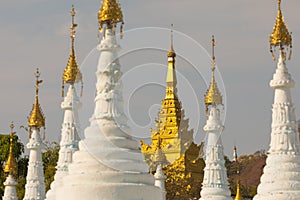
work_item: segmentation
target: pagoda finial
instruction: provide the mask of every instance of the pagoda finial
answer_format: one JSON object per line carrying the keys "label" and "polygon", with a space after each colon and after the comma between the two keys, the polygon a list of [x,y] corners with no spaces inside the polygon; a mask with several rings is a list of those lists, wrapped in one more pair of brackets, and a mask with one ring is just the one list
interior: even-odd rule
{"label": "pagoda finial", "polygon": [[36,82],[35,86],[36,90],[35,100],[32,111],[31,112],[30,116],[28,119],[28,125],[30,128],[33,127],[40,129],[42,127],[46,128],[45,127],[45,119],[41,108],[38,100],[39,90],[39,86],[43,81],[44,80],[39,80],[40,74],[38,67],[36,73],[35,71]]}
{"label": "pagoda finial", "polygon": [[176,54],[173,47],[173,24],[171,24],[171,37],[170,48],[168,52],[168,57],[170,57],[175,58],[176,56]]}
{"label": "pagoda finial", "polygon": [[[123,14],[118,0],[103,0],[100,10],[99,9],[98,16],[99,28],[100,34],[105,28],[110,29],[115,29],[118,23],[121,23],[120,30],[120,36],[122,39],[123,35],[123,27],[124,23],[123,18]],[[104,26],[105,24],[106,26],[106,27]]]}
{"label": "pagoda finial", "polygon": [[278,11],[275,24],[271,35],[269,36],[270,40],[270,52],[272,53],[272,57],[274,61],[276,58],[275,54],[274,53],[276,49],[277,45],[279,47],[280,53],[283,59],[286,60],[286,52],[284,48],[290,49],[289,57],[288,59],[292,58],[291,57],[292,51],[292,33],[288,31],[287,25],[285,24],[283,14],[282,16],[281,7],[281,0],[278,0]]}
{"label": "pagoda finial", "polygon": [[74,22],[75,15],[76,13],[73,5],[71,11],[72,22],[70,30],[71,44],[71,49],[69,59],[66,67],[63,74],[62,81],[62,96],[64,96],[64,85],[67,83],[71,85],[74,85],[74,83],[81,82],[81,96],[82,94],[83,85],[82,78],[82,74],[81,74],[79,66],[78,66],[74,48],[75,36],[75,28],[79,25]]}
{"label": "pagoda finial", "polygon": [[4,172],[6,173],[15,174],[13,175],[17,174],[17,171],[18,169],[16,160],[13,154],[13,138],[16,133],[15,131],[14,133],[14,126],[13,121],[10,126],[11,130],[10,137],[10,145],[8,158],[4,167],[3,168]]}
{"label": "pagoda finial", "polygon": [[243,200],[240,190],[240,180],[238,180],[237,183],[236,195],[234,200]]}
{"label": "pagoda finial", "polygon": [[209,88],[206,93],[205,97],[206,113],[208,117],[208,109],[209,105],[221,105],[222,103],[222,96],[217,86],[217,84],[215,80],[215,56],[214,52],[215,42],[214,36],[212,36],[212,77]]}

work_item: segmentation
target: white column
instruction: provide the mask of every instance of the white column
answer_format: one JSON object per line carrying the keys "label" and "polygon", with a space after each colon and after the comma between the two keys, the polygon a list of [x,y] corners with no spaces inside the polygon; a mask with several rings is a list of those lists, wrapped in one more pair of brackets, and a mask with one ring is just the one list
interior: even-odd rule
{"label": "white column", "polygon": [[15,179],[14,178],[10,172],[5,182],[4,183],[5,188],[4,193],[3,200],[18,200],[16,191],[16,187],[17,183]]}
{"label": "white column", "polygon": [[157,167],[156,171],[154,175],[155,179],[155,186],[159,187],[162,191],[162,200],[166,200],[166,194],[165,185],[165,181],[167,177],[164,173],[162,167],[162,163],[159,163],[157,166]]}
{"label": "white column", "polygon": [[42,152],[41,152],[45,147],[44,143],[42,141],[40,133],[38,129],[36,128],[32,128],[31,138],[30,139],[28,145],[27,143],[27,147],[29,150],[29,159],[27,175],[26,180],[25,191],[25,195],[23,200],[44,200],[45,198],[45,190],[44,175],[42,157]]}
{"label": "white column", "polygon": [[229,188],[229,184],[227,178],[223,149],[221,138],[221,134],[224,128],[221,122],[220,117],[220,111],[216,106],[212,105],[208,119],[206,124],[204,127],[204,131],[207,132],[207,138],[205,154],[205,158],[204,158],[206,166],[204,170],[204,177],[202,187],[200,200],[232,200],[231,195]]}
{"label": "white column", "polygon": [[54,180],[51,184],[51,189],[47,192],[46,197],[47,200],[55,200],[56,188],[61,186],[63,177],[68,174],[68,166],[72,161],[72,157],[74,152],[78,150],[79,132],[80,128],[79,126],[78,109],[82,106],[77,95],[74,85],[70,85],[66,96],[60,107],[64,110],[64,117],[62,125],[61,134],[60,148],[59,153],[59,157],[56,168],[56,172]]}

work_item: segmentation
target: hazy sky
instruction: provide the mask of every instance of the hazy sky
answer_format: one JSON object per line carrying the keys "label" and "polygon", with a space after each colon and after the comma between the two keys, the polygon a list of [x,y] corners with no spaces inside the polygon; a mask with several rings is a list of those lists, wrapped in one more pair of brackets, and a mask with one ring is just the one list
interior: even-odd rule
{"label": "hazy sky", "polygon": [[[205,82],[210,81],[209,73],[210,59],[205,50],[197,44],[201,44],[209,53],[211,34],[215,35],[217,42],[216,53],[218,69],[218,83],[225,99],[226,117],[223,141],[226,154],[232,154],[232,146],[237,143],[240,154],[255,152],[260,149],[268,149],[270,135],[271,109],[274,91],[268,86],[277,65],[271,58],[269,51],[268,35],[272,30],[277,12],[277,0],[229,0],[225,1],[215,0],[204,1],[196,0],[120,0],[125,20],[125,38],[119,42],[123,47],[121,59],[124,74],[125,110],[128,108],[130,119],[134,120],[133,126],[145,126],[143,130],[133,127],[134,136],[139,136],[138,131],[142,131],[140,138],[149,133],[149,127],[153,127],[153,120],[157,113],[161,101],[164,97],[164,85],[166,69],[166,51],[169,46],[169,28],[171,23],[175,24],[174,42],[178,58],[177,67],[178,71],[178,93],[190,122],[190,127],[195,129],[197,143],[203,141],[205,134],[202,128],[205,123],[205,116],[203,104],[203,97],[207,88]],[[34,100],[34,71],[39,66],[44,81],[40,90],[40,102],[46,117],[48,141],[59,140],[63,113],[60,108],[61,99],[61,76],[69,56],[70,43],[69,34],[71,5],[74,4],[77,11],[76,21],[79,25],[76,35],[76,54],[83,71],[85,84],[83,103],[80,119],[83,129],[88,123],[88,119],[93,109],[95,71],[98,53],[94,49],[98,42],[97,35],[97,15],[100,5],[100,0],[79,1],[43,0],[28,0],[24,1],[8,0],[1,0],[0,7],[0,90],[2,94],[0,100],[0,132],[5,133],[9,132],[9,123],[14,120],[17,127],[25,125]],[[282,10],[289,28],[293,33],[293,59],[287,62],[288,69],[297,84],[292,92],[297,117],[300,113],[300,102],[299,81],[300,43],[299,10],[300,2],[296,0],[282,1]],[[25,143],[29,140],[26,131],[17,129],[18,134]],[[135,73],[142,74],[138,77]],[[138,52],[133,50],[139,48]]]}

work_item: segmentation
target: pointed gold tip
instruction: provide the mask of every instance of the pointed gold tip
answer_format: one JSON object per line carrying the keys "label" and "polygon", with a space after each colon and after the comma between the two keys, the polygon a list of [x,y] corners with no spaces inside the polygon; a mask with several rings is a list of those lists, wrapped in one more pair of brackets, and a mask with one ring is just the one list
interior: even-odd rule
{"label": "pointed gold tip", "polygon": [[212,77],[209,88],[206,93],[205,97],[205,101],[207,116],[208,114],[208,109],[209,105],[221,105],[222,103],[222,96],[217,86],[217,84],[215,80],[215,73],[214,75],[215,67],[215,54],[214,50],[215,46],[215,40],[213,35],[212,38],[212,43],[211,41],[212,47]]}
{"label": "pointed gold tip", "polygon": [[[82,75],[80,71],[80,69],[77,63],[77,59],[76,59],[74,43],[75,43],[75,29],[78,25],[74,22],[76,13],[74,7],[72,7],[71,14],[72,18],[71,31],[70,29],[71,45],[71,49],[69,59],[66,67],[64,71],[62,79],[63,79],[63,83],[62,90],[65,90],[64,89],[64,84],[68,83],[72,85],[73,84],[78,82],[82,82]],[[65,91],[62,91],[62,97],[64,93],[64,92]]]}
{"label": "pointed gold tip", "polygon": [[39,80],[40,74],[39,69],[37,69],[36,73],[35,71],[36,82],[35,86],[36,90],[35,100],[32,111],[31,112],[30,116],[28,119],[28,126],[30,127],[34,127],[38,128],[45,127],[45,119],[41,108],[39,102],[38,98],[39,92],[39,86],[43,81],[44,80]]}
{"label": "pointed gold tip", "polygon": [[[124,22],[123,18],[123,14],[118,0],[103,0],[101,7],[98,13],[99,30],[100,34],[103,30],[103,28],[114,29],[118,25],[116,24],[121,23],[120,29],[120,33],[121,39],[123,34],[122,31]],[[106,26],[106,27],[103,26],[107,25]]]}
{"label": "pointed gold tip", "polygon": [[292,42],[292,36],[291,32],[288,31],[288,28],[284,21],[284,18],[282,14],[281,7],[281,0],[278,0],[278,11],[275,24],[273,28],[272,34],[269,36],[270,44],[270,51],[274,60],[276,59],[276,56],[274,54],[276,47],[279,47],[280,52],[281,51],[285,51],[285,46],[287,49],[290,48],[290,53],[289,60],[291,56]]}
{"label": "pointed gold tip", "polygon": [[176,54],[174,50],[173,41],[173,24],[171,24],[171,35],[170,39],[171,37],[170,48],[168,52],[168,57],[170,57],[175,58],[176,56]]}
{"label": "pointed gold tip", "polygon": [[13,154],[13,138],[16,133],[14,131],[13,133],[14,126],[13,121],[10,126],[11,130],[10,137],[10,143],[9,154],[6,162],[3,168],[4,172],[6,173],[17,174],[18,168],[16,160]]}
{"label": "pointed gold tip", "polygon": [[240,181],[237,182],[236,196],[234,200],[243,200],[240,190]]}

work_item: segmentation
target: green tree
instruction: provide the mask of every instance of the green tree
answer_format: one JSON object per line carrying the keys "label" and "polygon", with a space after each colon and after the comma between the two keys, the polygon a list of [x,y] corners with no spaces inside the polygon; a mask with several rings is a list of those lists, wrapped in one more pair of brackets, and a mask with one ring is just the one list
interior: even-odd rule
{"label": "green tree", "polygon": [[55,171],[56,173],[56,167],[55,169],[58,159],[59,151],[60,147],[58,143],[57,142],[54,142],[50,143],[46,143],[46,150],[47,151],[43,152],[42,156],[44,167],[45,184],[46,190],[47,192],[50,188],[50,185],[54,179]]}

